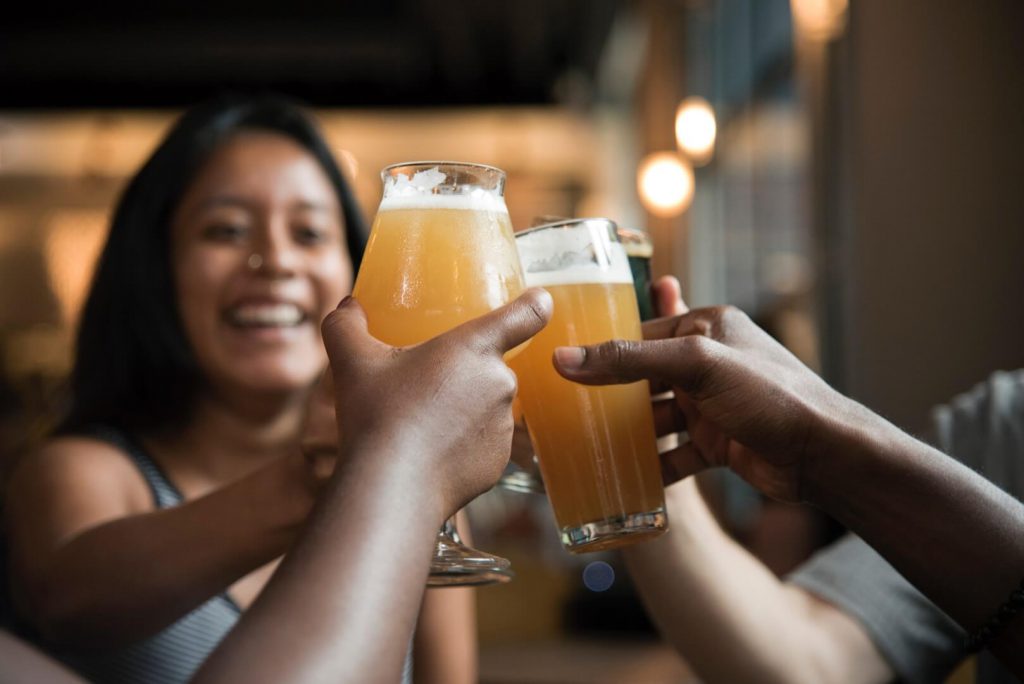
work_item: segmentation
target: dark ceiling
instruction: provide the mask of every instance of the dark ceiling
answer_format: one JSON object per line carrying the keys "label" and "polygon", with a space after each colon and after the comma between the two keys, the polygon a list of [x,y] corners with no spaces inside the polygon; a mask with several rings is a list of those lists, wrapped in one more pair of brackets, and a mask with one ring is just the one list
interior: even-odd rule
{"label": "dark ceiling", "polygon": [[212,1],[194,6],[119,1],[87,3],[56,13],[52,5],[6,9],[0,27],[0,108],[69,107],[157,107],[186,105],[220,90],[279,90],[321,106],[417,106],[551,103],[560,100],[567,81],[576,84],[575,95],[592,79],[616,13],[616,0],[518,0],[471,2],[467,0],[379,0],[364,3],[290,0],[262,9],[251,3]]}

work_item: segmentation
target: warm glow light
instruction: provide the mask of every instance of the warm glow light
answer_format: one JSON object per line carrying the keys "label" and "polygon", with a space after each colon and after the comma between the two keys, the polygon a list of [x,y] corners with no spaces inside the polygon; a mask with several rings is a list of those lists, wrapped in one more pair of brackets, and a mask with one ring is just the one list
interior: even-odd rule
{"label": "warm glow light", "polygon": [[827,40],[836,37],[841,34],[845,27],[848,0],[791,0],[791,9],[793,18],[799,33],[808,38],[818,40]]}
{"label": "warm glow light", "polygon": [[678,107],[675,122],[675,131],[677,143],[680,149],[684,151],[695,164],[702,165],[708,162],[713,154],[716,136],[716,121],[714,112],[710,104],[703,98],[694,96],[685,99]]}
{"label": "warm glow light", "polygon": [[45,245],[47,266],[52,288],[60,304],[64,320],[71,326],[76,322],[91,280],[92,275],[107,232],[107,217],[104,211],[92,210],[62,209],[54,212],[47,221],[48,234]]}
{"label": "warm glow light", "polygon": [[692,169],[687,162],[674,152],[659,152],[648,155],[641,163],[638,171],[637,184],[640,197],[647,210],[656,215],[666,217],[678,215],[687,209],[692,201],[694,190],[694,178]]}

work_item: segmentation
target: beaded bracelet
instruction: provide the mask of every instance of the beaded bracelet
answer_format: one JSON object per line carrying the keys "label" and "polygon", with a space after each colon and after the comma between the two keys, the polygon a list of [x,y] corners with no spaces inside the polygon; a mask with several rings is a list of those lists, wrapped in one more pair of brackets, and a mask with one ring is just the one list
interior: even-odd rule
{"label": "beaded bracelet", "polygon": [[987,646],[991,641],[1021,609],[1024,609],[1024,580],[1012,593],[1007,600],[1003,603],[986,623],[965,638],[964,646],[967,651],[973,653],[981,650]]}

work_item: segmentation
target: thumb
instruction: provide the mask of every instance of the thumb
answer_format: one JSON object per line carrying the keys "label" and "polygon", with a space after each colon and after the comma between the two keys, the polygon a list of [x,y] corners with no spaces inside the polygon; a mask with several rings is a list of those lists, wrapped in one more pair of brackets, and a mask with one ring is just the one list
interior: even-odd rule
{"label": "thumb", "polygon": [[714,371],[728,360],[729,351],[724,345],[701,335],[689,335],[677,338],[645,341],[613,340],[599,344],[581,347],[557,347],[554,352],[554,364],[559,373],[567,379],[584,384],[593,385],[630,383],[641,380],[659,380],[683,389],[690,396],[701,396],[709,383],[714,381]]}
{"label": "thumb", "polygon": [[538,333],[549,322],[553,309],[553,301],[547,291],[540,288],[530,288],[513,301],[486,314],[462,324],[445,335],[465,339],[487,351],[493,351],[503,354],[526,341]]}
{"label": "thumb", "polygon": [[673,276],[663,276],[652,282],[652,290],[658,317],[677,316],[688,312],[689,308],[682,299],[681,286],[677,278]]}
{"label": "thumb", "polygon": [[372,337],[368,330],[367,320],[364,310],[355,298],[348,296],[343,299],[335,310],[328,314],[321,326],[321,332],[328,355],[332,371],[336,375],[344,375],[360,364],[378,357],[388,346]]}

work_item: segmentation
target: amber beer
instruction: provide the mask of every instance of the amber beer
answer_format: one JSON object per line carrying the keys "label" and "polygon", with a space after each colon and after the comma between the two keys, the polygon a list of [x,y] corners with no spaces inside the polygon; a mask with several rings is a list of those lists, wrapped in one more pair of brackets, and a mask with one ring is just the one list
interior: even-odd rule
{"label": "amber beer", "polygon": [[370,333],[388,344],[402,346],[422,342],[500,306],[515,298],[524,289],[509,218],[502,202],[500,206],[469,199],[439,196],[412,205],[408,202],[390,203],[385,199],[376,217],[353,294],[366,310]]}
{"label": "amber beer", "polygon": [[581,219],[526,230],[516,237],[527,285],[545,287],[554,298],[554,318],[510,364],[519,376],[519,396],[564,546],[577,553],[617,547],[655,536],[668,528],[648,386],[647,382],[597,387],[583,386],[563,379],[553,368],[551,358],[556,346],[594,344],[611,339],[641,339],[641,331],[634,286],[625,252],[616,235],[614,223],[605,219]]}
{"label": "amber beer", "polygon": [[[382,173],[384,192],[353,292],[366,312],[370,334],[389,344],[403,346],[422,342],[507,303],[523,290],[523,281],[508,213],[503,199],[504,173],[492,167],[448,162],[420,162],[388,167]],[[507,560],[462,545],[451,521],[447,521],[438,539],[428,585],[482,584],[507,580],[511,576]]]}

